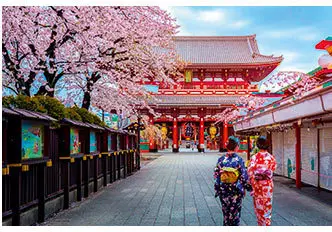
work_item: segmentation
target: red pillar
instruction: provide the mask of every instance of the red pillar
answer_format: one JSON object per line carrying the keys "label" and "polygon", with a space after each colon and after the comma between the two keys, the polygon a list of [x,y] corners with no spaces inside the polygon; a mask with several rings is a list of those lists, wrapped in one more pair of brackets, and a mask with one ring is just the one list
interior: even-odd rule
{"label": "red pillar", "polygon": [[300,126],[296,123],[295,125],[294,123],[295,131],[296,143],[295,147],[296,165],[296,186],[297,188],[301,188],[301,130]]}
{"label": "red pillar", "polygon": [[247,160],[250,160],[250,136],[247,136]]}
{"label": "red pillar", "polygon": [[204,152],[204,119],[202,116],[200,119],[200,123],[199,134],[200,132],[199,141],[199,147],[198,151],[200,152]]}
{"label": "red pillar", "polygon": [[[157,150],[155,138],[150,138],[149,141],[149,151],[152,152],[157,152]],[[154,116],[150,116],[149,122],[150,120],[150,125],[153,125],[154,124],[153,117]]]}
{"label": "red pillar", "polygon": [[226,144],[228,140],[228,127],[227,122],[224,122],[223,125],[223,146],[225,149],[226,145]]}
{"label": "red pillar", "polygon": [[224,146],[223,143],[223,132],[222,134],[223,129],[223,125],[224,124],[220,123],[219,130],[219,136],[220,134],[219,139],[219,151],[221,152]]}
{"label": "red pillar", "polygon": [[178,138],[178,133],[177,118],[174,118],[173,121],[173,146],[172,150],[173,152],[177,152],[179,151]]}

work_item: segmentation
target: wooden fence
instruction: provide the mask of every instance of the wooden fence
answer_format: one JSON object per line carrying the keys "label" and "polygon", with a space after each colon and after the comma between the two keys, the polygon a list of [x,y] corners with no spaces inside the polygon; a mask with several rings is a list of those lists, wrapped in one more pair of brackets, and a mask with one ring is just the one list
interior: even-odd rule
{"label": "wooden fence", "polygon": [[[135,134],[121,131],[101,132],[97,135],[97,151],[90,153],[85,152],[78,156],[63,156],[60,151],[61,141],[63,131],[58,129],[49,129],[47,133],[44,150],[46,151],[42,160],[38,159],[31,159],[14,163],[11,158],[10,140],[12,141],[7,122],[3,120],[3,136],[2,141],[4,145],[2,157],[3,158],[2,169],[2,217],[3,221],[9,218],[12,218],[12,225],[21,225],[20,217],[22,213],[32,208],[38,207],[38,219],[36,222],[43,222],[45,219],[45,204],[49,201],[63,196],[63,203],[62,208],[67,209],[70,203],[69,196],[70,192],[75,191],[76,201],[80,201],[90,195],[89,186],[93,185],[93,193],[98,191],[98,182],[102,181],[102,185],[105,186],[121,178],[125,178],[137,170],[139,170],[140,164],[139,152],[137,150],[137,138]],[[112,144],[111,149],[104,149],[108,146],[106,139],[107,133],[111,135],[111,140]]]}

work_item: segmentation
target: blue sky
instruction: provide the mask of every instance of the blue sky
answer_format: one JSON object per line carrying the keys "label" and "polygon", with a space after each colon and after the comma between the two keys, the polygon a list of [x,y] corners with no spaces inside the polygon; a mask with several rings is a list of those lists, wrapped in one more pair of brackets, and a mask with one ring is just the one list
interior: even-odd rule
{"label": "blue sky", "polygon": [[178,35],[205,36],[238,35],[248,35],[255,34],[261,54],[267,55],[284,56],[284,60],[278,68],[281,71],[301,71],[306,73],[319,66],[317,62],[320,55],[327,52],[320,50],[316,50],[314,46],[320,41],[325,38],[332,35],[332,7],[212,7],[161,7],[170,12],[172,16],[176,18],[177,22],[180,27]]}

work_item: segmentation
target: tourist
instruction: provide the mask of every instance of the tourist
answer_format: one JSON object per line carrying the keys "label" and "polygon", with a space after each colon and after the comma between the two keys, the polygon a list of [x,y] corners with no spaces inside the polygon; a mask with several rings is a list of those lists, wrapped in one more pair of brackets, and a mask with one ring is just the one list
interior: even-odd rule
{"label": "tourist", "polygon": [[248,177],[246,169],[244,163],[243,159],[237,154],[239,147],[239,139],[233,136],[229,136],[228,142],[226,146],[227,152],[221,156],[218,160],[214,173],[215,183],[215,197],[219,197],[222,205],[223,219],[223,225],[228,226],[237,226],[240,224],[241,208],[242,200],[245,194],[245,189],[251,191],[250,185],[248,183]]}
{"label": "tourist", "polygon": [[253,197],[254,207],[257,220],[259,226],[270,226],[271,224],[272,203],[273,191],[273,173],[276,168],[276,162],[274,156],[267,151],[269,144],[265,136],[260,136],[257,140],[256,146],[260,149],[258,153],[253,155],[250,160],[248,171],[249,179],[253,189],[251,193]]}

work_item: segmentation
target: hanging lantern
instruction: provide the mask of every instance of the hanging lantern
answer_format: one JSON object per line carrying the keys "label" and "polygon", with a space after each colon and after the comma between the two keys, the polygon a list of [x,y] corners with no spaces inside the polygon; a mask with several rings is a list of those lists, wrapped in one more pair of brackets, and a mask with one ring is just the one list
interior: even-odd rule
{"label": "hanging lantern", "polygon": [[328,55],[329,54],[325,54],[321,56],[318,60],[318,64],[323,68],[330,68],[332,65],[332,56]]}
{"label": "hanging lantern", "polygon": [[162,139],[165,140],[167,139],[167,136],[168,130],[166,126],[166,123],[163,123],[162,126],[161,131],[162,135]]}
{"label": "hanging lantern", "polygon": [[214,140],[217,133],[218,133],[218,129],[216,128],[214,124],[210,124],[212,125],[208,128],[208,133],[213,141],[213,138]]}

